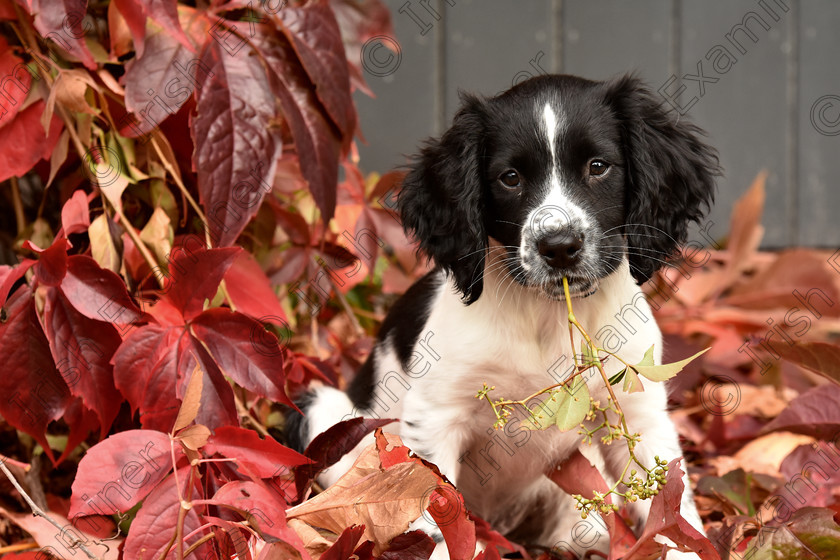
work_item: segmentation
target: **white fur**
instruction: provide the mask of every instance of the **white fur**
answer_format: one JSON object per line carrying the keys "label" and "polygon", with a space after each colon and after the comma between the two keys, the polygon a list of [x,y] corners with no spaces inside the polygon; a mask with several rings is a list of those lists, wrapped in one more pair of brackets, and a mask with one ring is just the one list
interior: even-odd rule
{"label": "white fur", "polygon": [[[608,539],[591,532],[576,542],[572,530],[581,520],[570,499],[543,475],[582,444],[576,431],[562,432],[554,428],[533,433],[521,430],[514,419],[505,431],[491,429],[495,419],[488,403],[474,398],[483,383],[496,387],[490,398],[520,399],[561,380],[572,362],[565,302],[551,301],[518,284],[498,268],[491,249],[486,266],[484,295],[469,307],[464,305],[452,284],[445,280],[432,300],[429,317],[420,333],[426,347],[418,343],[410,371],[404,371],[389,343],[375,349],[376,392],[381,400],[368,411],[355,411],[345,394],[332,388],[319,388],[314,406],[306,413],[310,419],[309,441],[336,421],[361,413],[372,417],[399,417],[404,421],[387,429],[401,434],[405,444],[438,466],[466,497],[469,507],[502,532],[515,528],[537,503],[549,504],[554,524],[536,538],[542,546],[565,546],[579,553],[590,547],[605,551]],[[592,336],[612,337],[613,344],[621,343],[617,353],[630,363],[639,361],[650,346],[654,345],[656,362],[661,364],[662,336],[625,260],[615,272],[603,279],[596,294],[573,300],[576,317]],[[630,394],[617,392],[630,429],[643,436],[634,453],[649,466],[655,455],[667,460],[681,456],[677,435],[666,410],[667,399],[664,384],[644,381],[645,392]],[[616,480],[628,458],[625,444],[617,442],[609,447],[598,443],[581,450],[603,467],[606,478]],[[682,514],[698,531],[704,531],[686,479],[682,505]],[[370,442],[370,437],[322,477],[321,483],[331,484],[352,464],[362,447]],[[587,379],[592,398],[605,403],[608,396],[599,375]],[[631,514],[642,522],[648,517],[649,500],[628,504]],[[620,364],[614,359],[604,365],[608,376],[619,372]],[[669,559],[697,557],[670,553]],[[575,332],[575,346],[580,351],[581,337]]]}

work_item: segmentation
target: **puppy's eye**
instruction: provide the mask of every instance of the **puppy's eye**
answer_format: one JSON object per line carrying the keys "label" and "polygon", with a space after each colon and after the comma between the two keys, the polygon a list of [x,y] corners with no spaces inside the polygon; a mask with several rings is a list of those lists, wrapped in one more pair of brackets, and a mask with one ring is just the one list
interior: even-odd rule
{"label": "puppy's eye", "polygon": [[511,188],[516,188],[521,186],[521,182],[520,177],[517,171],[511,169],[506,171],[500,176],[500,180],[506,187]]}
{"label": "puppy's eye", "polygon": [[589,172],[590,176],[600,176],[604,174],[608,169],[610,165],[602,160],[592,160],[589,165]]}

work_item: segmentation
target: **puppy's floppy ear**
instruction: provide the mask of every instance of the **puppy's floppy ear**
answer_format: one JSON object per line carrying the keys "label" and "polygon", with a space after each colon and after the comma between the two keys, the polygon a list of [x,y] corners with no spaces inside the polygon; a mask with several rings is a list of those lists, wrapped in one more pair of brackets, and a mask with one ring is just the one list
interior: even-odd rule
{"label": "puppy's floppy ear", "polygon": [[488,239],[483,216],[484,205],[479,157],[485,107],[485,103],[477,97],[462,94],[462,107],[455,116],[452,127],[438,140],[430,140],[415,159],[403,183],[397,202],[404,229],[419,241],[419,249],[432,259],[452,276],[464,302],[468,305],[477,300],[482,292],[485,255]]}
{"label": "puppy's floppy ear", "polygon": [[686,238],[688,223],[700,221],[714,199],[714,179],[721,174],[716,151],[701,140],[705,133],[697,126],[680,120],[679,114],[668,112],[662,105],[662,99],[656,96],[634,76],[625,76],[607,85],[606,100],[621,123],[621,136],[626,161],[627,175],[625,232],[629,249],[629,259],[633,276],[640,284],[649,279],[668,257],[673,255]]}

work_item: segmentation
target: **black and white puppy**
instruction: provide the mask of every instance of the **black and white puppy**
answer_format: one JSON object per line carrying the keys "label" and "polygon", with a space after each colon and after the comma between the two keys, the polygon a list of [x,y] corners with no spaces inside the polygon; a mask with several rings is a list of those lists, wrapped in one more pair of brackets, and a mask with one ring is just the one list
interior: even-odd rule
{"label": "black and white puppy", "polygon": [[[401,419],[393,428],[416,453],[437,465],[465,496],[468,507],[507,535],[522,542],[574,550],[606,549],[607,536],[572,529],[581,520],[572,499],[546,478],[545,471],[578,448],[602,467],[607,478],[617,479],[628,458],[625,444],[583,446],[577,431],[525,431],[515,416],[503,431],[493,431],[494,416],[489,404],[474,397],[484,383],[497,387],[490,396],[520,399],[565,378],[573,366],[561,278],[568,277],[577,318],[598,343],[634,364],[652,344],[659,364],[663,340],[640,287],[686,239],[688,223],[699,220],[713,199],[714,178],[719,172],[715,151],[701,141],[702,131],[664,110],[659,100],[633,76],[601,83],[561,74],[530,79],[495,97],[484,99],[466,95],[450,129],[438,140],[429,141],[412,164],[397,200],[404,226],[419,242],[419,248],[437,267],[408,290],[384,321],[374,350],[345,393],[329,387],[316,388],[307,400],[299,437],[304,445],[336,422],[358,415]],[[631,431],[642,434],[634,453],[649,465],[655,456],[669,460],[681,456],[677,434],[668,414],[664,384],[647,382],[643,393],[617,393]],[[681,512],[697,530],[703,530],[687,481]],[[349,467],[366,441],[321,479],[330,485]],[[588,378],[592,397],[605,403],[608,396],[599,375]],[[650,500],[640,500],[627,506],[641,524],[647,517]],[[620,371],[615,359],[606,363],[608,375]],[[668,558],[696,558],[691,554],[671,553]],[[434,557],[445,557],[445,548],[439,545]]]}

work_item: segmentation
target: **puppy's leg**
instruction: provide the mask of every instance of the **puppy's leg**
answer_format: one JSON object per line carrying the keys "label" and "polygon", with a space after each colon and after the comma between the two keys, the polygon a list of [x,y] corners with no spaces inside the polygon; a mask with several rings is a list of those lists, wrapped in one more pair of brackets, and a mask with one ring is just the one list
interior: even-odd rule
{"label": "puppy's leg", "polygon": [[[654,456],[669,462],[682,455],[676,430],[666,410],[667,398],[664,385],[660,383],[646,383],[644,392],[628,394],[622,393],[618,395],[621,407],[624,412],[630,433],[640,433],[640,441],[634,449],[635,456],[647,467],[654,466]],[[600,443],[607,475],[616,480],[620,477],[629,459],[629,454],[625,441],[616,441],[609,445]],[[684,472],[683,481],[684,487],[681,503],[680,514],[700,533],[705,535],[701,519],[695,505],[684,461],[681,466]],[[628,509],[640,528],[646,523],[650,510],[651,499],[627,503]],[[698,558],[694,553],[670,552],[667,560],[688,559]]]}
{"label": "puppy's leg", "polygon": [[[436,465],[440,471],[453,485],[457,485],[457,479],[460,466],[459,460],[469,440],[469,431],[459,425],[454,417],[446,421],[439,416],[432,421],[409,421],[403,426],[402,437],[403,443],[424,459]],[[411,528],[423,530],[437,543],[430,560],[449,560],[449,554],[440,529],[428,511],[412,524]],[[462,515],[463,511],[445,511],[443,517],[454,520],[458,516]],[[406,410],[406,418],[415,418],[409,406]],[[444,429],[431,428],[430,423],[447,427]],[[476,553],[484,548],[477,545]]]}

